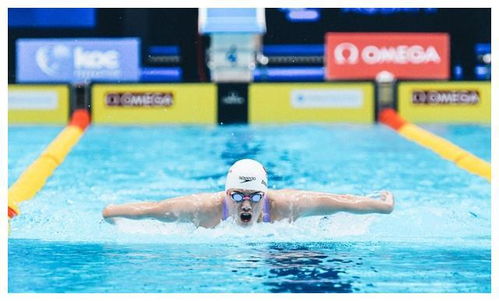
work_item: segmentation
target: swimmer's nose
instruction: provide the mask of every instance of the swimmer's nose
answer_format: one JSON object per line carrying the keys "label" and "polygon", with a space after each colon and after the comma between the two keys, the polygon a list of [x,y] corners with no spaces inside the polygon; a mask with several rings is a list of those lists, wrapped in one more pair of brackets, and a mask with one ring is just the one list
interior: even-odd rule
{"label": "swimmer's nose", "polygon": [[251,207],[248,201],[244,201],[244,203],[242,205],[241,210],[245,212],[251,211]]}

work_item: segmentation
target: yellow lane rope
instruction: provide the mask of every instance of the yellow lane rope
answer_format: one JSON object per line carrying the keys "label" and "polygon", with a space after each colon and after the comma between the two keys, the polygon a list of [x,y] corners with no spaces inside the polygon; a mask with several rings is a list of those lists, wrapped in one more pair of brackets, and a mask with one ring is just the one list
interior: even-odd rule
{"label": "yellow lane rope", "polygon": [[491,164],[479,158],[448,141],[421,128],[408,122],[401,117],[392,109],[386,109],[380,112],[379,120],[383,123],[395,130],[402,136],[423,146],[435,152],[445,159],[453,162],[459,167],[469,172],[480,176],[487,179],[490,183],[491,179]]}
{"label": "yellow lane rope", "polygon": [[19,207],[19,203],[33,198],[38,191],[42,188],[47,180],[52,174],[55,169],[61,164],[74,145],[78,142],[84,131],[90,122],[89,113],[85,110],[76,110],[73,114],[70,122],[33,163],[25,170],[14,184],[9,188],[8,195],[8,213],[9,219],[20,214]]}

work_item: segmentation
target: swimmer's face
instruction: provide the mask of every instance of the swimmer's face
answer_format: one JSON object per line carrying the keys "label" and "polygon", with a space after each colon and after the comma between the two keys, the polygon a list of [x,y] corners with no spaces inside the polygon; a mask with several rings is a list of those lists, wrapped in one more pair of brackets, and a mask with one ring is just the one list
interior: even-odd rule
{"label": "swimmer's face", "polygon": [[[228,200],[229,214],[233,217],[237,224],[243,226],[247,226],[251,225],[256,222],[262,212],[264,193],[260,191],[237,189],[229,189],[226,193],[226,199]],[[241,201],[237,201],[233,199],[234,193],[240,193],[244,195],[244,197]],[[255,194],[260,194],[261,198],[258,202],[251,201],[251,196]]]}

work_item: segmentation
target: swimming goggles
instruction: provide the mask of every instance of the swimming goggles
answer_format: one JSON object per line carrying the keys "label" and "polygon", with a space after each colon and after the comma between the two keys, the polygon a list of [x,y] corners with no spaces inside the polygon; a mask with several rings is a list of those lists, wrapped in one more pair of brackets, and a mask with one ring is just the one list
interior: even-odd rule
{"label": "swimming goggles", "polygon": [[232,192],[230,195],[233,201],[234,200],[236,202],[241,202],[243,201],[245,197],[247,197],[253,202],[258,202],[262,199],[263,199],[264,194],[260,192],[255,193],[247,195],[240,192]]}

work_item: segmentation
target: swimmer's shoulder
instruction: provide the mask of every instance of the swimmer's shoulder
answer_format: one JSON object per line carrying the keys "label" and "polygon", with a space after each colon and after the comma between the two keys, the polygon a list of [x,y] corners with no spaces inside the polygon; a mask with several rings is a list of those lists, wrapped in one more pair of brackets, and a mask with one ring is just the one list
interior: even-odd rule
{"label": "swimmer's shoulder", "polygon": [[162,200],[161,204],[175,208],[195,208],[197,211],[205,213],[208,211],[221,209],[222,207],[224,196],[224,192],[211,193],[199,193],[188,195],[186,195],[170,199]]}
{"label": "swimmer's shoulder", "polygon": [[222,209],[224,196],[224,192],[218,192],[214,193],[207,193],[197,194],[200,206],[198,205],[197,225],[207,228],[212,228],[219,224],[222,218]]}
{"label": "swimmer's shoulder", "polygon": [[283,206],[284,207],[289,207],[290,200],[292,197],[299,190],[291,189],[281,189],[277,190],[268,190],[267,195],[268,201],[269,199],[270,206],[274,208]]}
{"label": "swimmer's shoulder", "polygon": [[217,208],[217,209],[222,207],[225,194],[222,190],[221,192],[209,193],[204,193],[198,194],[196,195],[196,199],[200,201],[206,208],[206,209]]}
{"label": "swimmer's shoulder", "polygon": [[219,192],[213,193],[212,197],[210,198],[211,202],[212,205],[216,207],[222,207],[225,196],[225,191],[221,191]]}
{"label": "swimmer's shoulder", "polygon": [[299,190],[291,189],[287,189],[271,190],[269,189],[267,193],[267,197],[271,203],[274,202],[279,202],[286,201],[292,194],[297,192]]}
{"label": "swimmer's shoulder", "polygon": [[276,221],[284,219],[288,219],[293,220],[293,213],[292,206],[290,206],[290,200],[293,194],[297,192],[297,190],[291,189],[282,189],[278,190],[268,190],[267,195],[269,202],[271,214],[272,221]]}

